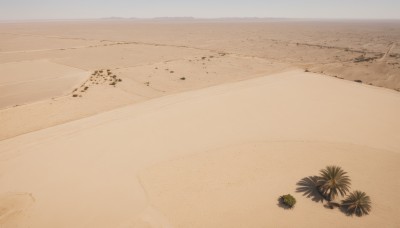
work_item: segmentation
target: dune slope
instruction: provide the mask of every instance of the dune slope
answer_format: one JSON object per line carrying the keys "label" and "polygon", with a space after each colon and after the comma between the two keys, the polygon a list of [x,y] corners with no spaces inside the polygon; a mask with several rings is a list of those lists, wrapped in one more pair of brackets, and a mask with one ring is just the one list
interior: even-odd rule
{"label": "dune slope", "polygon": [[47,60],[37,60],[35,61],[29,61],[0,64],[0,70],[4,76],[0,78],[0,110],[9,107],[16,106],[48,99],[64,95],[71,93],[72,89],[76,86],[84,82],[88,78],[89,74],[88,72],[75,68],[57,64]]}
{"label": "dune slope", "polygon": [[[0,211],[0,226],[5,227],[232,227],[292,227],[291,221],[296,221],[296,227],[324,226],[331,227],[395,227],[400,224],[397,194],[400,190],[399,174],[400,150],[400,95],[393,91],[299,71],[289,72],[162,97],[76,121],[23,135],[0,142],[0,205],[9,205]],[[373,212],[365,218],[347,217],[338,210],[331,210],[296,191],[297,183],[303,178],[317,174],[319,169],[331,164],[339,164],[348,171],[353,181],[353,189],[360,189],[367,192],[373,200]],[[278,195],[291,193],[299,200],[295,210],[287,211],[277,205]]]}

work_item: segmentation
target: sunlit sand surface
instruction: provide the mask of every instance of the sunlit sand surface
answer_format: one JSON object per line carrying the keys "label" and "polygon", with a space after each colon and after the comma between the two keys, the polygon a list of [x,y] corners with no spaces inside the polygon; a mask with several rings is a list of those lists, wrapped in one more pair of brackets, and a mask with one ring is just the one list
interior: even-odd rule
{"label": "sunlit sand surface", "polygon": [[[396,21],[366,22],[331,22],[279,21],[258,23],[206,22],[180,22],[78,21],[62,22],[0,24],[0,227],[294,227],[396,227],[400,225],[398,204],[400,151],[400,87],[400,30]],[[362,218],[347,216],[337,208],[329,210],[321,197],[307,192],[307,181],[328,165],[339,165],[349,174],[353,190],[363,190],[372,198],[371,214]],[[286,210],[278,204],[278,196],[291,193],[298,201],[294,210]]]}

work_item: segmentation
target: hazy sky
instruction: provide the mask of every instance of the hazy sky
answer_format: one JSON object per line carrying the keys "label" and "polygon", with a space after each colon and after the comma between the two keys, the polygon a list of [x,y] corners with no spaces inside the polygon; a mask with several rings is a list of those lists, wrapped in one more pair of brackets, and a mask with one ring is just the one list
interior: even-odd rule
{"label": "hazy sky", "polygon": [[300,18],[378,18],[387,19],[400,18],[400,0],[284,0],[0,0],[0,20],[31,19],[74,19],[83,18],[120,17],[177,17],[188,16],[208,18],[217,17],[277,17]]}

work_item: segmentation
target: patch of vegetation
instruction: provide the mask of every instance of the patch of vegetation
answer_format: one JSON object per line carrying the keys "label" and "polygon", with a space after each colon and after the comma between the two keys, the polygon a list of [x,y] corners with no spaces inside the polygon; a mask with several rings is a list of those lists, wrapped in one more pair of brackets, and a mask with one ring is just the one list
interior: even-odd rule
{"label": "patch of vegetation", "polygon": [[400,54],[394,53],[388,55],[391,57],[394,58],[400,58]]}
{"label": "patch of vegetation", "polygon": [[354,80],[354,82],[361,83],[362,83],[362,80]]}
{"label": "patch of vegetation", "polygon": [[362,62],[369,62],[374,60],[378,58],[377,56],[373,57],[367,57],[364,55],[362,55],[358,57],[353,60],[353,62],[357,63]]}
{"label": "patch of vegetation", "polygon": [[325,199],[329,201],[334,200],[338,195],[345,196],[349,192],[350,188],[350,180],[346,173],[341,167],[337,166],[327,166],[326,168],[321,170],[318,178],[317,185],[318,190]]}
{"label": "patch of vegetation", "polygon": [[288,194],[286,195],[282,195],[280,198],[280,203],[288,207],[289,208],[293,208],[295,206],[296,202],[296,200],[292,195]]}
{"label": "patch of vegetation", "polygon": [[91,85],[107,84],[116,87],[117,83],[122,82],[122,79],[118,78],[116,74],[113,74],[112,70],[110,69],[102,69],[100,70],[95,70],[92,74],[90,78],[83,84],[82,84],[80,88],[75,89],[73,92],[78,92],[74,97],[80,97],[82,96],[81,92],[82,93],[86,92],[89,89]]}
{"label": "patch of vegetation", "polygon": [[371,202],[370,198],[365,192],[359,191],[355,191],[351,193],[350,193],[348,197],[344,200],[342,202],[342,206],[347,214],[350,215],[356,214],[354,215],[359,216],[368,215],[371,210]]}
{"label": "patch of vegetation", "polygon": [[[319,176],[313,176],[305,178],[298,182],[297,192],[302,192],[304,196],[311,199],[316,202],[324,201],[324,199],[328,201],[323,207],[333,209],[340,207],[341,211],[349,215],[355,215],[359,216],[368,215],[372,207],[370,197],[365,192],[359,191],[355,191],[348,194],[350,191],[350,179],[342,168],[338,166],[327,166],[326,168],[321,170]],[[333,201],[339,194],[343,197],[347,196],[341,203]]]}
{"label": "patch of vegetation", "polygon": [[186,80],[186,78],[185,77],[181,77],[180,80]]}

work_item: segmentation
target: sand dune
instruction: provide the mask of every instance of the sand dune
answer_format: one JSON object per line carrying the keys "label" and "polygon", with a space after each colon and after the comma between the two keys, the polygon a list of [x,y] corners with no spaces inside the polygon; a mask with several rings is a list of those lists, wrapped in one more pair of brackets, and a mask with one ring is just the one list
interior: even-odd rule
{"label": "sand dune", "polygon": [[[395,227],[400,225],[397,194],[400,190],[398,178],[400,157],[400,121],[400,96],[397,92],[297,70],[162,97],[9,139],[0,141],[0,194],[12,194],[23,192],[29,194],[36,200],[30,204],[26,203],[23,210],[16,216],[0,218],[0,224],[4,227],[56,227],[283,227],[314,227],[323,225],[329,227]],[[373,202],[372,214],[364,218],[347,217],[338,210],[331,210],[296,191],[298,181],[308,176],[317,174],[319,169],[331,164],[338,164],[347,170],[353,181],[353,189],[360,189],[370,194]],[[298,206],[292,211],[284,210],[277,205],[277,197],[290,192],[298,199]],[[2,204],[6,201],[10,198],[0,198]]]}
{"label": "sand dune", "polygon": [[[295,20],[227,21],[199,20],[161,21],[104,20],[33,23],[0,23],[0,32],[0,201],[0,227],[304,227],[400,227],[398,207],[400,148],[400,94],[394,90],[400,90],[400,32],[399,21],[299,21]],[[348,172],[352,182],[352,190],[362,190],[372,197],[372,214],[362,218],[345,216],[339,209],[327,209],[322,198],[309,192],[313,176],[327,165],[340,165]],[[297,198],[295,210],[285,210],[278,205],[277,197],[288,192]]]}
{"label": "sand dune", "polygon": [[[305,70],[374,86],[400,90],[400,46],[397,42],[400,38],[399,21],[326,21],[262,20],[256,23],[246,20],[241,22],[235,21],[192,20],[188,21],[159,21],[102,20],[98,21],[72,21],[17,23],[0,23],[0,69],[5,75],[0,80],[18,80],[16,84],[1,85],[0,94],[0,140],[64,123],[131,104],[170,94],[251,78],[295,68],[301,68]],[[84,83],[76,84],[93,72],[102,69],[111,69],[122,81],[114,89],[93,84],[80,100],[68,98],[75,89],[79,89]]]}
{"label": "sand dune", "polygon": [[0,78],[0,110],[8,107],[30,103],[57,97],[71,93],[71,90],[85,81],[90,73],[78,69],[62,65],[56,64],[46,60],[38,60],[36,61],[31,61],[11,63],[0,64],[0,70],[4,76]]}
{"label": "sand dune", "polygon": [[[17,86],[4,85],[0,94],[5,94],[1,100],[5,104],[21,105],[27,102],[63,94],[63,89],[67,89],[67,96],[57,97],[8,109],[0,110],[0,140],[42,129],[85,117],[116,108],[166,95],[214,85],[243,80],[292,68],[288,65],[268,60],[253,58],[244,58],[233,55],[222,55],[205,51],[192,51],[174,52],[169,48],[160,48],[154,49],[139,45],[134,48],[130,47],[126,49],[118,48],[109,56],[104,58],[118,66],[125,63],[129,63],[133,66],[113,69],[109,72],[122,80],[114,86],[110,86],[110,81],[105,79],[101,76],[86,76],[82,78],[87,82],[72,86],[64,81],[73,82],[73,75],[63,78],[54,77],[63,73],[67,74],[70,68],[60,64],[67,64],[59,59],[53,61],[60,63],[55,64],[42,61],[31,63],[34,74],[30,75],[29,67],[19,63],[7,63],[2,65],[14,66],[9,71],[11,75],[15,75],[15,79],[22,80],[27,77],[39,79],[25,84],[17,83]],[[125,50],[128,54],[134,50],[140,52],[131,56],[123,63],[114,60],[120,57],[112,55],[121,50]],[[82,61],[90,65],[98,61],[99,66],[106,67],[108,62],[103,62],[103,57],[90,56],[90,61]],[[58,67],[59,71],[53,71],[54,66]],[[55,78],[46,79],[49,74]],[[46,80],[38,80],[43,76]],[[14,94],[14,96],[6,96],[6,94]],[[20,71],[18,66],[24,66]],[[104,68],[104,75],[108,74]],[[177,59],[178,54],[183,56]],[[80,97],[71,97],[78,94]],[[40,73],[44,70],[48,73]],[[73,60],[73,57],[66,60]]]}

